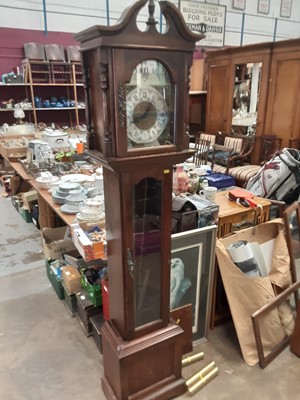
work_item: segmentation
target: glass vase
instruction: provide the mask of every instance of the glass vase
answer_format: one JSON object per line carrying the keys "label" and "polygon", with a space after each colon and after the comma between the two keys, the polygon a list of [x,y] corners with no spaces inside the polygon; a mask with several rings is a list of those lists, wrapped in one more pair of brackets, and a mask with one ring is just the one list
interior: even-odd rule
{"label": "glass vase", "polygon": [[183,166],[183,164],[178,164],[175,171],[173,175],[173,191],[175,195],[179,195],[188,191],[189,182],[189,178],[188,174],[184,171]]}

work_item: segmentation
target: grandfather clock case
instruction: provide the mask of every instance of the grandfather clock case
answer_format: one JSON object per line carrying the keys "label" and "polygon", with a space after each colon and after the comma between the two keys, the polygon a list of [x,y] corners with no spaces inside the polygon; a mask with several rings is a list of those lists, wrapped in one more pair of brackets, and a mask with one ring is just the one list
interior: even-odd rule
{"label": "grandfather clock case", "polygon": [[[184,161],[190,156],[188,119],[190,70],[195,45],[203,36],[189,31],[178,9],[167,1],[158,2],[166,23],[166,31],[159,33],[155,15],[154,1],[140,0],[124,11],[118,23],[113,26],[95,26],[76,35],[76,39],[80,42],[86,95],[86,116],[88,128],[88,146],[90,155],[102,163],[104,170],[104,181],[110,311],[110,321],[105,322],[102,332],[104,375],[102,379],[102,386],[107,399],[169,399],[185,392],[186,386],[181,374],[183,331],[170,317],[170,278],[172,177],[173,165]],[[140,22],[148,11],[145,23]]]}

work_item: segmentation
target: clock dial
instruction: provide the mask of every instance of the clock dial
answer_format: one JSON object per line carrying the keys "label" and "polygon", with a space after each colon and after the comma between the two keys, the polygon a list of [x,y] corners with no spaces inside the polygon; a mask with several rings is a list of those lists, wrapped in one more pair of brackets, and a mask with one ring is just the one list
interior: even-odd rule
{"label": "clock dial", "polygon": [[126,110],[127,124],[127,134],[129,139],[138,144],[147,144],[153,142],[158,139],[166,127],[169,118],[168,107],[161,93],[150,85],[149,87],[137,88],[131,91],[126,98],[127,112]]}
{"label": "clock dial", "polygon": [[126,96],[125,100],[126,108],[125,115],[126,121],[125,125],[127,133],[127,150],[140,148],[140,149],[157,147],[174,143],[174,104],[175,90],[166,67],[162,63],[157,60],[151,59],[146,59],[135,66],[130,79],[126,84]]}

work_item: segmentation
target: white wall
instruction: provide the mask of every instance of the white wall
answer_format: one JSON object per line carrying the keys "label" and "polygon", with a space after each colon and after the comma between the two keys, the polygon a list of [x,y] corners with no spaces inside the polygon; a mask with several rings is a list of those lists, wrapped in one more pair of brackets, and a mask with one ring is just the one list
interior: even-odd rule
{"label": "white wall", "polygon": [[[111,26],[115,23],[124,9],[133,2],[130,0],[46,0],[47,18],[47,31],[77,32],[95,25],[107,25],[107,1],[109,5],[109,17]],[[276,40],[280,40],[300,37],[300,0],[294,0],[292,7],[292,14],[290,18],[280,18],[280,8],[281,0],[270,0],[270,11],[268,15],[260,14],[257,13],[257,6],[258,0],[246,0],[244,31],[242,44],[270,41],[274,40],[273,39],[276,18],[278,18],[277,25],[277,35]],[[45,30],[43,8],[43,0],[0,0],[0,27],[40,30]],[[232,0],[220,0],[218,4],[227,6],[225,41],[225,45],[241,45],[242,16],[243,12],[232,8]],[[147,10],[142,10],[141,16],[147,14]],[[178,5],[178,1],[172,0],[174,4]],[[157,17],[159,8],[157,5],[156,10]]]}

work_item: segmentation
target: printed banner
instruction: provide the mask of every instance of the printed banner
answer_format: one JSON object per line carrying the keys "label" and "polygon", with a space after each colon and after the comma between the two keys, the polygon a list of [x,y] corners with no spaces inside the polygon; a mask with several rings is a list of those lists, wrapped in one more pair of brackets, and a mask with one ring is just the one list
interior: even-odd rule
{"label": "printed banner", "polygon": [[225,24],[226,14],[226,6],[223,6],[205,3],[202,3],[180,0],[180,10],[187,25],[192,32],[199,33],[205,33],[206,37],[198,43],[196,43],[204,47],[223,47],[224,45]]}

